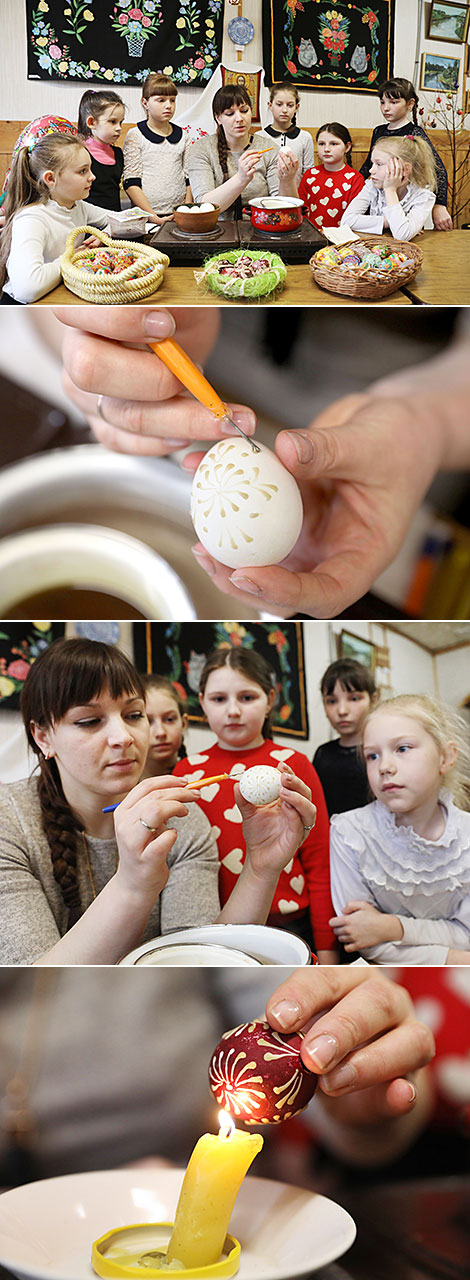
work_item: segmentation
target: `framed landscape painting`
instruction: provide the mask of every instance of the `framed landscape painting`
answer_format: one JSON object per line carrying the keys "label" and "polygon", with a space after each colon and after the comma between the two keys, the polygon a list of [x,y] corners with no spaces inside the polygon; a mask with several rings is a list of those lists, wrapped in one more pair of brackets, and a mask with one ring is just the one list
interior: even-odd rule
{"label": "framed landscape painting", "polygon": [[461,43],[466,40],[468,31],[470,12],[467,4],[459,4],[444,0],[432,0],[429,22],[428,39],[438,40],[449,43]]}
{"label": "framed landscape painting", "polygon": [[436,54],[432,52],[427,52],[422,55],[420,89],[448,93],[453,93],[457,91],[459,86],[460,64],[460,59]]}

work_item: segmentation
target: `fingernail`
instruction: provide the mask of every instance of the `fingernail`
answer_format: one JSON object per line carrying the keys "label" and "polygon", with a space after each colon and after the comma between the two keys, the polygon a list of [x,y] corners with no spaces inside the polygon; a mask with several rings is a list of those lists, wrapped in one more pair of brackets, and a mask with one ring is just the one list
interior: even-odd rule
{"label": "fingernail", "polygon": [[260,587],[250,579],[243,576],[237,578],[235,575],[231,575],[230,580],[236,587],[251,594],[260,596],[262,593]]}
{"label": "fingernail", "polygon": [[164,442],[165,446],[171,449],[177,449],[182,448],[187,446],[188,441],[178,438],[164,438]]}
{"label": "fingernail", "polygon": [[292,1025],[298,1021],[301,1012],[300,1007],[297,1002],[288,998],[284,998],[274,1005],[270,1007],[270,1017],[274,1017],[281,1027],[287,1031]]}
{"label": "fingernail", "polygon": [[303,1057],[307,1056],[311,1058],[315,1066],[323,1070],[333,1061],[338,1051],[338,1043],[334,1036],[327,1034],[321,1034],[317,1038],[310,1042],[305,1044],[303,1048]]}
{"label": "fingernail", "polygon": [[416,1100],[417,1092],[416,1087],[410,1082],[408,1082],[409,1092],[409,1106]]}
{"label": "fingernail", "polygon": [[300,432],[294,432],[288,431],[287,434],[293,443],[296,450],[299,462],[303,464],[308,463],[312,460],[314,452],[312,442],[309,436]]}
{"label": "fingernail", "polygon": [[327,1092],[336,1091],[352,1084],[357,1080],[357,1073],[355,1068],[351,1064],[346,1064],[322,1077],[322,1086]]}
{"label": "fingernail", "polygon": [[170,313],[163,311],[152,311],[145,314],[143,321],[143,330],[146,335],[150,337],[163,339],[173,336],[176,328],[175,322]]}
{"label": "fingernail", "polygon": [[192,552],[200,566],[212,577],[216,575],[216,568],[212,560],[205,552],[198,549],[192,548]]}
{"label": "fingernail", "polygon": [[233,424],[239,427],[247,434],[253,434],[256,427],[256,417],[254,413],[248,410],[234,410],[231,415]]}

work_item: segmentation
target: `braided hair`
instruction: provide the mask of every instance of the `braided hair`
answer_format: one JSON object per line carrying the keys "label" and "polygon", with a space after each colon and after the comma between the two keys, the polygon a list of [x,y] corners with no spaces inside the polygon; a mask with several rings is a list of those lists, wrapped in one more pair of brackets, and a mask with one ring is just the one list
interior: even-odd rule
{"label": "braided hair", "polygon": [[68,803],[56,761],[43,754],[34,737],[34,727],[49,728],[61,721],[71,707],[88,704],[106,688],[114,700],[125,694],[140,696],[145,700],[145,693],[141,678],[128,658],[115,646],[86,639],[58,639],[44,650],[31,667],[24,684],[21,699],[21,711],[29,745],[38,759],[39,768],[38,787],[42,827],[50,848],[53,873],[69,913],[67,929],[71,928],[82,913],[78,880],[78,838],[83,828],[83,821]]}
{"label": "braided hair", "polygon": [[219,163],[223,174],[224,181],[228,179],[228,153],[229,149],[223,125],[217,123],[217,117],[233,106],[238,106],[242,103],[252,107],[251,100],[248,92],[244,86],[227,84],[223,86],[215,93],[212,104],[212,112],[217,124],[217,143]]}

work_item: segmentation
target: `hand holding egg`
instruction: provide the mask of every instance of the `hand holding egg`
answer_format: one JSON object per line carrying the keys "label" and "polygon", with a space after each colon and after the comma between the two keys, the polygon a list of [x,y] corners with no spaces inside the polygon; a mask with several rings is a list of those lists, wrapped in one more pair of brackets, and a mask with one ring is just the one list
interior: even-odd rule
{"label": "hand holding egg", "polygon": [[265,875],[271,871],[278,877],[280,873],[293,857],[314,825],[316,817],[316,806],[312,803],[310,789],[283,761],[277,769],[264,765],[247,769],[238,780],[234,793],[243,817],[243,834],[247,850],[247,857],[257,875]]}
{"label": "hand holding egg", "polygon": [[251,1023],[238,1026],[224,1035],[214,1051],[209,1066],[209,1084],[220,1108],[246,1124],[259,1124],[278,1123],[295,1115],[306,1106],[313,1096],[319,1079],[304,1066],[300,1055],[303,1033],[284,1034],[274,1030],[262,1019]]}

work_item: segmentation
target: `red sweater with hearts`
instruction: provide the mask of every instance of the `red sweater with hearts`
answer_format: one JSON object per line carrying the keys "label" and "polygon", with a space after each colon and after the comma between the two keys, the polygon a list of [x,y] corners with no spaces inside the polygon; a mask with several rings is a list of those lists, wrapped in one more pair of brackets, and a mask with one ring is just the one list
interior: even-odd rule
{"label": "red sweater with hearts", "polygon": [[[178,762],[173,773],[193,780],[198,777],[229,773],[234,765],[242,763],[247,768],[264,763],[276,768],[280,761],[285,761],[310,788],[317,811],[316,823],[287,869],[282,871],[276,888],[268,923],[274,926],[282,921],[284,925],[300,911],[309,910],[316,950],[333,949],[337,947],[336,938],[327,921],[334,914],[330,893],[329,856],[329,823],[325,800],[317,773],[305,755],[288,747],[284,748],[267,738],[260,747],[235,753],[216,745]],[[220,862],[219,889],[221,904],[225,904],[233,889],[244,862],[246,847],[243,839],[241,814],[234,801],[232,784],[227,781],[202,789],[199,803],[208,817],[217,840]]]}
{"label": "red sweater with hearts", "polygon": [[327,171],[324,166],[313,167],[304,173],[299,184],[299,197],[303,200],[308,220],[320,230],[325,226],[339,226],[345,209],[362,188],[365,182],[362,174],[353,169],[350,165],[346,164],[341,170],[334,172]]}

